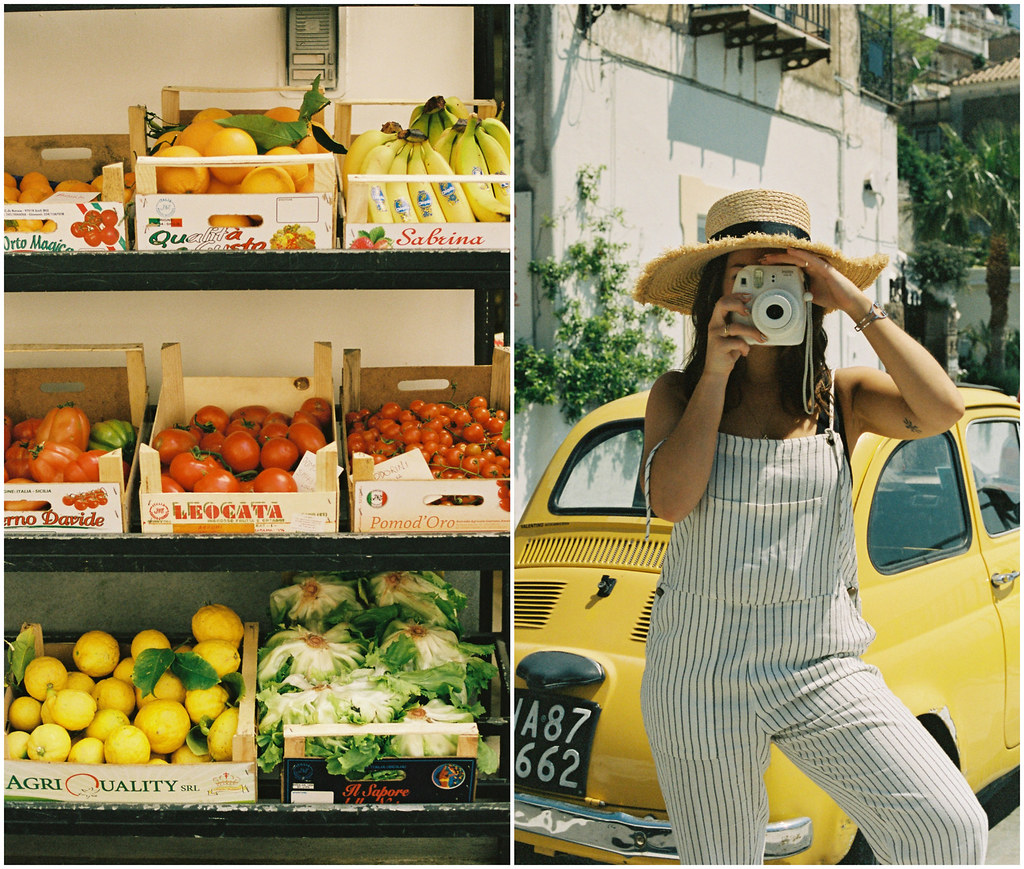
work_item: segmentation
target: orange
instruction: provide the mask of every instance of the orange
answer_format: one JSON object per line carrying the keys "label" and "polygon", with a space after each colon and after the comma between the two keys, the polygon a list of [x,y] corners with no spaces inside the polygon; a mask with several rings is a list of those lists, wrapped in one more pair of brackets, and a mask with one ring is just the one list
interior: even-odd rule
{"label": "orange", "polygon": [[94,189],[102,193],[103,185],[103,175],[98,175],[90,182],[90,186]]}
{"label": "orange", "polygon": [[76,192],[95,192],[95,188],[90,184],[77,180],[66,180],[58,183],[54,189],[55,192],[61,191]]}
{"label": "orange", "polygon": [[175,144],[177,139],[182,131],[175,130],[171,130],[160,135],[156,140],[150,152],[151,154],[155,154],[163,148],[170,146]]}
{"label": "orange", "polygon": [[251,170],[242,181],[240,187],[240,192],[247,193],[273,194],[278,193],[295,193],[295,185],[290,174],[282,168],[277,166],[262,166]]}
{"label": "orange", "polygon": [[53,192],[48,187],[36,186],[31,186],[22,190],[18,200],[19,203],[37,203],[43,201],[51,196]]}
{"label": "orange", "polygon": [[[241,129],[232,127],[224,127],[210,139],[203,153],[207,156],[255,156],[258,152],[256,143],[248,133]],[[243,166],[239,167],[217,166],[210,169],[214,177],[227,184],[239,184],[250,171],[251,167]]]}
{"label": "orange", "polygon": [[15,203],[19,201],[20,196],[20,192],[16,186],[5,185],[4,190],[4,203]]}
{"label": "orange", "polygon": [[[169,166],[156,168],[157,192],[174,194],[193,193],[204,193],[209,185],[210,177],[209,169],[202,166]],[[165,148],[160,152],[160,157],[190,157],[195,158],[203,156],[197,151],[187,146],[174,145]]]}
{"label": "orange", "polygon": [[14,176],[10,173],[5,171],[3,174],[4,182],[4,186],[12,186],[17,187],[17,182]]}
{"label": "orange", "polygon": [[194,148],[201,154],[206,155],[206,149],[211,139],[218,133],[224,130],[224,127],[212,120],[207,119],[192,122],[181,132],[175,144],[188,146]]}
{"label": "orange", "polygon": [[286,106],[279,106],[264,112],[264,115],[278,121],[287,122],[293,122],[298,120],[299,114],[299,110],[295,108]]}
{"label": "orange", "polygon": [[216,178],[211,176],[210,183],[206,191],[207,194],[232,194],[240,192],[237,184],[228,184]]}
{"label": "orange", "polygon": [[[280,166],[291,175],[297,189],[300,184],[306,177],[309,172],[309,168],[308,164],[302,163],[293,163]],[[301,153],[296,148],[289,146],[279,146],[266,151],[267,155],[301,156]]]}
{"label": "orange", "polygon": [[[302,153],[310,154],[321,153],[327,153],[327,150],[319,145],[310,133],[294,146]],[[316,124],[319,128],[324,129],[322,124]]]}
{"label": "orange", "polygon": [[197,112],[193,118],[192,123],[201,120],[215,120],[223,118],[230,117],[232,113],[226,110],[220,108],[210,107]]}
{"label": "orange", "polygon": [[302,180],[302,181],[296,184],[296,192],[301,193],[309,193],[314,191],[314,178],[312,168],[311,166],[306,175]]}
{"label": "orange", "polygon": [[23,176],[21,181],[20,188],[23,191],[32,186],[43,186],[52,190],[49,180],[43,173],[36,171],[30,171]]}
{"label": "orange", "polygon": [[215,214],[209,217],[209,225],[215,227],[247,227],[252,225],[252,221],[245,215]]}

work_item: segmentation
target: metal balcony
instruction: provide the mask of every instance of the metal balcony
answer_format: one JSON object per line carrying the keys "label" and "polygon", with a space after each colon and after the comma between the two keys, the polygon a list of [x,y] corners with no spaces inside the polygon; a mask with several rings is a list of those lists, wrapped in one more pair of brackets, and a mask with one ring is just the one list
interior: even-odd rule
{"label": "metal balcony", "polygon": [[720,33],[724,35],[726,48],[742,48],[752,44],[756,61],[780,60],[784,71],[806,68],[819,60],[830,58],[830,11],[827,4],[757,4],[753,5],[703,5],[692,7],[689,23],[689,33],[697,37]]}

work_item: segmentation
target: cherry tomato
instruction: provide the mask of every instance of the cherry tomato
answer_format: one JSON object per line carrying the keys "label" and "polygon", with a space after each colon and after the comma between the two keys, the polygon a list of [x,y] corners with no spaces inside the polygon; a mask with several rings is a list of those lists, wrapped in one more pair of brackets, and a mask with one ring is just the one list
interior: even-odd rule
{"label": "cherry tomato", "polygon": [[482,396],[476,396],[467,401],[467,408],[471,411],[477,408],[486,408],[488,405],[488,399]]}
{"label": "cherry tomato", "polygon": [[468,455],[463,458],[461,465],[462,469],[468,473],[479,476],[482,462],[479,455]]}
{"label": "cherry tomato", "polygon": [[205,405],[195,412],[192,418],[191,423],[198,426],[208,433],[212,429],[224,434],[230,421],[228,413],[223,408],[213,405]]}
{"label": "cherry tomato", "polygon": [[198,440],[190,431],[172,427],[161,431],[152,439],[151,446],[158,451],[161,463],[166,466],[170,464],[174,457],[182,453],[186,453],[198,445]]}
{"label": "cherry tomato", "polygon": [[105,226],[99,230],[99,238],[101,243],[110,246],[112,246],[116,244],[120,238],[120,234],[116,226]]}
{"label": "cherry tomato", "polygon": [[90,226],[101,226],[101,215],[99,211],[91,210],[86,212],[83,218],[85,223]]}
{"label": "cherry tomato", "polygon": [[497,417],[495,416],[491,416],[482,423],[485,430],[488,434],[496,435],[500,435],[504,428],[505,422]]}
{"label": "cherry tomato", "polygon": [[101,231],[99,228],[93,227],[86,232],[83,237],[84,241],[91,247],[98,247],[101,243]]}
{"label": "cherry tomato", "polygon": [[479,472],[482,477],[489,478],[500,478],[503,476],[503,472],[495,460],[482,460],[480,464]]}
{"label": "cherry tomato", "polygon": [[259,473],[253,481],[253,491],[258,492],[298,492],[297,485],[292,475],[287,471],[280,468],[267,468]]}
{"label": "cherry tomato", "polygon": [[328,399],[315,397],[304,400],[299,410],[312,416],[317,420],[322,430],[326,431],[329,430],[331,421],[333,414],[333,407]]}
{"label": "cherry tomato", "polygon": [[285,437],[273,437],[262,446],[259,457],[259,463],[264,469],[271,468],[278,468],[288,471],[293,470],[298,463],[300,456],[300,449],[296,442]]}
{"label": "cherry tomato", "polygon": [[237,473],[253,470],[259,466],[260,460],[260,446],[255,437],[247,431],[235,431],[227,434],[222,445],[221,455],[231,470]]}
{"label": "cherry tomato", "polygon": [[218,470],[212,470],[198,479],[193,488],[193,492],[239,492],[241,487],[238,479],[230,472],[222,468]]}
{"label": "cherry tomato", "polygon": [[386,402],[380,409],[379,413],[381,417],[388,419],[396,420],[403,409],[401,407],[397,402]]}
{"label": "cherry tomato", "polygon": [[314,424],[300,421],[292,423],[288,430],[288,438],[296,443],[301,452],[316,452],[326,445],[326,440],[320,428]]}
{"label": "cherry tomato", "polygon": [[77,238],[83,238],[89,230],[89,225],[82,221],[71,223],[70,229],[71,235]]}
{"label": "cherry tomato", "polygon": [[117,213],[112,209],[106,209],[100,212],[100,220],[101,224],[108,227],[112,227],[116,225],[118,221]]}
{"label": "cherry tomato", "polygon": [[490,411],[485,407],[477,407],[471,411],[471,413],[473,420],[482,424],[491,417]]}
{"label": "cherry tomato", "polygon": [[482,443],[486,435],[484,428],[478,423],[473,423],[465,427],[462,434],[463,439],[470,443]]}

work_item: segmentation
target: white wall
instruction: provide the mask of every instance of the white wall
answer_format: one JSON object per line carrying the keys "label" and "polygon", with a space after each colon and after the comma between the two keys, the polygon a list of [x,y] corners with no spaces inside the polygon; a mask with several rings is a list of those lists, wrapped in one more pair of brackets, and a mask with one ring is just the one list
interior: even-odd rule
{"label": "white wall", "polygon": [[[158,292],[73,294],[4,294],[5,342],[107,343],[144,342],[153,401],[159,387],[159,347],[165,341],[182,341],[186,374],[294,374],[310,369],[313,340],[331,340],[335,349],[335,381],[340,383],[342,348],[362,347],[362,365],[473,364],[473,293],[452,290],[421,293],[370,291],[348,292]],[[163,86],[276,87],[286,82],[284,7],[132,9],[4,13],[5,136],[83,133],[127,133],[127,106],[141,104],[159,110]],[[340,18],[343,69],[340,90],[327,93],[331,98],[424,100],[435,94],[472,96],[473,72],[473,12],[470,6],[373,6],[342,8]],[[220,95],[184,95],[182,108],[254,108],[251,96],[236,103]],[[408,121],[407,109],[357,113],[352,127],[357,131],[391,118]],[[298,101],[280,92],[260,96],[269,107]]]}
{"label": "white wall", "polygon": [[[727,191],[759,186],[787,190],[807,199],[812,218],[812,236],[856,255],[897,252],[896,125],[881,106],[841,88],[841,97],[812,86],[772,62],[754,63],[752,51],[726,50],[721,35],[697,40],[627,12],[606,11],[593,25],[590,42],[574,38],[575,6],[554,6],[552,12],[557,32],[549,53],[551,92],[548,104],[537,108],[552,115],[550,142],[552,205],[556,210],[574,199],[576,171],[583,164],[606,164],[600,197],[601,206],[622,208],[629,231],[620,234],[631,245],[625,255],[641,264],[684,242],[683,228],[695,206],[680,195],[701,185]],[[516,417],[520,460],[517,468],[516,519],[568,427],[558,413],[532,408]],[[877,364],[866,342],[834,314],[829,320],[831,365]],[[577,238],[572,216],[557,223],[554,251]],[[671,332],[683,357],[684,319],[678,316]],[[535,236],[548,207],[535,199],[533,204]],[[864,195],[864,178],[870,174],[882,196]],[[888,273],[875,288],[879,299],[888,298]],[[542,342],[553,326],[537,325],[536,333]]]}

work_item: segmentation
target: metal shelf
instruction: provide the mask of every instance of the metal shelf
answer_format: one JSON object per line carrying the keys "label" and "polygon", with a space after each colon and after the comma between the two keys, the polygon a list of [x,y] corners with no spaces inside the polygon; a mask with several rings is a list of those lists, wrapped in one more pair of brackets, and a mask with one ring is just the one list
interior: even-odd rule
{"label": "metal shelf", "polygon": [[148,572],[315,570],[421,569],[426,562],[434,569],[508,570],[510,562],[510,538],[508,534],[464,534],[382,535],[341,533],[326,535],[284,534],[209,535],[203,534],[173,535],[111,534],[52,536],[8,533],[4,535],[4,567],[11,572]]}

